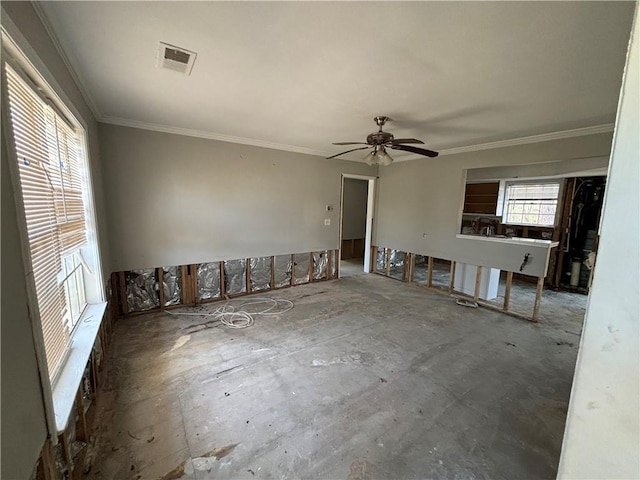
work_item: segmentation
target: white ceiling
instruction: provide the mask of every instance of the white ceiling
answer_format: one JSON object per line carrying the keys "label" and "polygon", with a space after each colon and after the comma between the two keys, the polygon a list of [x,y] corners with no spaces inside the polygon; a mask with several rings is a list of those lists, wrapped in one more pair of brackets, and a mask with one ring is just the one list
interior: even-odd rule
{"label": "white ceiling", "polygon": [[[425,140],[427,148],[442,150],[575,129],[602,130],[614,122],[633,11],[634,2],[330,2],[79,2],[41,2],[39,9],[67,57],[99,120],[318,154],[335,154],[347,148],[330,145],[336,141],[360,141],[377,128],[371,119],[376,115],[388,115],[394,120],[384,128],[399,137],[415,137]],[[191,77],[156,68],[157,42],[163,41],[198,53]],[[343,157],[360,160],[363,151]]]}

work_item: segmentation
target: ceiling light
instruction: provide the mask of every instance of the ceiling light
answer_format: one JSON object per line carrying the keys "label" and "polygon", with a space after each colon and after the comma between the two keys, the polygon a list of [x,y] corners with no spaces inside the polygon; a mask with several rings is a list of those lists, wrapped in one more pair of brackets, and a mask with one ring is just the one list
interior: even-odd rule
{"label": "ceiling light", "polygon": [[383,147],[385,146],[380,146],[376,153],[376,164],[384,166],[388,166],[393,162],[393,158],[387,153],[385,148]]}
{"label": "ceiling light", "polygon": [[376,164],[377,163],[376,152],[374,149],[373,151],[369,152],[363,159],[367,165],[372,166]]}
{"label": "ceiling light", "polygon": [[393,158],[387,153],[385,148],[381,145],[375,146],[373,150],[368,153],[362,160],[370,166],[376,165],[389,166],[393,162]]}
{"label": "ceiling light", "polygon": [[379,162],[380,165],[385,166],[389,166],[393,162],[393,158],[385,152],[382,158]]}

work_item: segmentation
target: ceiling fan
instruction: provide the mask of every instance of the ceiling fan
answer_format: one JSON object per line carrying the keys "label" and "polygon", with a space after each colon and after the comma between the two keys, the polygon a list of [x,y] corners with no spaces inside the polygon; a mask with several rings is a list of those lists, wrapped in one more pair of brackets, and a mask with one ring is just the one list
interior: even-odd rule
{"label": "ceiling fan", "polygon": [[373,119],[379,128],[378,132],[371,133],[367,137],[366,142],[337,142],[332,145],[367,145],[363,147],[360,147],[345,151],[326,158],[331,159],[350,152],[372,148],[372,151],[368,153],[364,160],[368,165],[377,165],[388,166],[393,162],[393,158],[386,151],[387,148],[415,153],[429,157],[438,157],[438,152],[426,149],[410,146],[405,144],[409,143],[416,144],[425,144],[421,140],[410,138],[405,138],[395,139],[393,134],[383,131],[382,128],[386,122],[390,120],[388,116],[377,116]]}

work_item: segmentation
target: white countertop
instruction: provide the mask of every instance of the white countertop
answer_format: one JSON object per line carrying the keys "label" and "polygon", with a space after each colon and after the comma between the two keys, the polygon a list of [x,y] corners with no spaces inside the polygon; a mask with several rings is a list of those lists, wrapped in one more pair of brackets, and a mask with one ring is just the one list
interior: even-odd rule
{"label": "white countertop", "polygon": [[528,245],[551,248],[557,247],[560,242],[555,241],[539,239],[512,237],[511,238],[479,235],[456,234],[456,238],[500,243],[514,244],[519,245]]}

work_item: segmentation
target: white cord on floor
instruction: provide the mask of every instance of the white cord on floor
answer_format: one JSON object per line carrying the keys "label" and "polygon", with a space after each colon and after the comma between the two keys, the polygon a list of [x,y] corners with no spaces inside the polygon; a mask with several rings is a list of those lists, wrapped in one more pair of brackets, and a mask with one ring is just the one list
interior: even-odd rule
{"label": "white cord on floor", "polygon": [[[217,320],[229,328],[246,328],[252,326],[255,322],[255,316],[262,315],[277,315],[287,312],[292,309],[294,305],[291,301],[283,299],[273,299],[265,297],[256,297],[233,306],[228,302],[209,313],[179,312],[164,310],[167,314],[174,315],[197,316],[210,316]],[[268,307],[256,312],[250,312],[243,308],[250,305],[259,305],[265,303],[272,303]]]}

